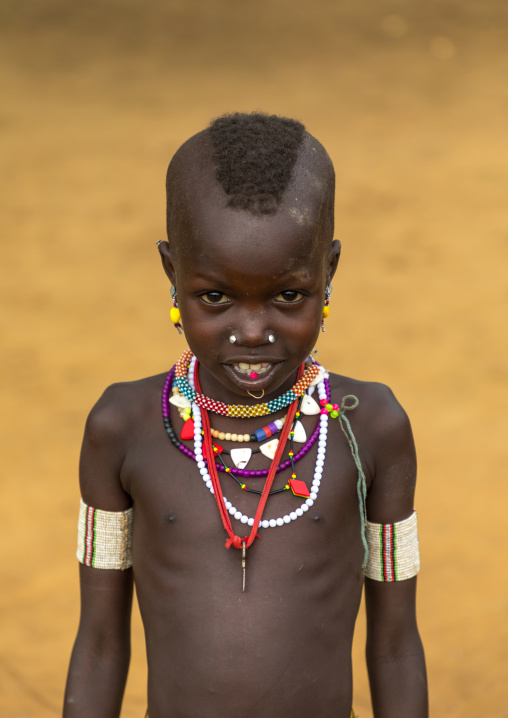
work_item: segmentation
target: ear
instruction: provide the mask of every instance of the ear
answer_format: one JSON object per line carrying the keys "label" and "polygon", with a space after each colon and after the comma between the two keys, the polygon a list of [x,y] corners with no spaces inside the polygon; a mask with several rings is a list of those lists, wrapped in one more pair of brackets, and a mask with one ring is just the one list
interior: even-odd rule
{"label": "ear", "polygon": [[327,260],[326,281],[327,285],[330,284],[333,277],[336,271],[340,257],[341,249],[341,244],[339,240],[335,239],[332,243],[329,249]]}
{"label": "ear", "polygon": [[173,285],[175,287],[176,279],[176,274],[173,260],[171,256],[170,247],[169,243],[166,241],[161,241],[158,245],[159,252],[161,257],[163,267],[166,274]]}

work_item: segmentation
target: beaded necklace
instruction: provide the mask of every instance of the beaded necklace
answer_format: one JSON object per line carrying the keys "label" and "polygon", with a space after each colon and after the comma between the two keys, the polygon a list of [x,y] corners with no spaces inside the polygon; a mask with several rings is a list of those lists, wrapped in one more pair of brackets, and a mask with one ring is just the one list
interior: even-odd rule
{"label": "beaded necklace", "polygon": [[[207,411],[196,402],[191,406],[195,417],[194,434],[194,457],[201,475],[205,484],[215,498],[224,527],[229,535],[226,548],[232,547],[242,549],[243,591],[245,586],[246,549],[252,545],[257,535],[258,527],[271,528],[289,523],[306,513],[317,498],[321,482],[326,453],[327,433],[329,417],[337,419],[346,438],[358,471],[357,486],[361,526],[361,537],[364,548],[364,569],[368,558],[368,547],[365,534],[366,514],[366,481],[358,451],[358,446],[349,421],[344,413],[353,409],[359,404],[358,399],[352,395],[344,396],[340,404],[330,404],[330,393],[327,378],[321,366],[316,370],[323,375],[315,377],[309,384],[316,385],[321,405],[318,428],[319,440],[314,475],[310,495],[300,507],[284,516],[270,519],[261,519],[276,472],[296,411],[295,401],[290,405],[277,450],[268,474],[255,517],[250,517],[237,510],[227,498],[223,496],[217,472],[221,465],[216,466],[209,420]],[[172,380],[176,370],[176,365],[168,374],[162,394],[162,409],[165,426],[174,444],[177,441],[169,421],[168,395]],[[195,394],[196,399],[201,396],[197,371],[197,359],[190,353],[186,353],[190,359],[189,387]],[[250,535],[242,538],[234,534],[228,514],[252,529]],[[180,443],[177,447],[185,453],[193,453]],[[303,367],[300,367],[299,378],[294,388],[300,384]],[[174,442],[170,432],[174,434]]]}
{"label": "beaded necklace", "polygon": [[[211,427],[211,434],[214,439],[232,441],[241,443],[246,442],[261,442],[279,432],[283,427],[285,416],[255,430],[252,434],[246,433],[233,433],[220,431]],[[187,398],[181,395],[176,385],[172,385],[172,395],[169,399],[169,402],[177,407],[178,412],[185,422],[192,418],[191,403]],[[305,413],[319,413],[319,409],[316,406],[316,410],[308,411]],[[192,438],[183,435],[181,438]]]}
{"label": "beaded necklace", "polygon": [[[296,478],[293,447],[294,431],[295,423],[298,421],[301,398],[295,414],[295,418],[289,434],[290,442],[289,460],[292,468],[292,474],[290,482],[286,483],[284,487],[270,491],[269,496],[287,491],[292,489],[294,495],[302,495],[296,491],[305,491],[306,496],[310,495],[307,488],[302,482],[295,482]],[[212,442],[212,447],[222,466],[224,471],[239,485],[241,489],[249,493],[261,495],[263,492],[256,489],[249,489],[236,475],[237,471],[236,467],[233,474],[231,467],[227,466],[222,457],[222,453],[231,453],[223,450],[218,454],[216,445]],[[277,471],[281,468],[279,464]],[[266,473],[268,476],[268,469]]]}
{"label": "beaded necklace", "polygon": [[[257,532],[275,475],[277,466],[280,461],[296,412],[296,399],[289,406],[285,422],[277,448],[266,480],[249,535],[242,538],[234,533],[226,504],[226,500],[223,495],[214,458],[208,413],[206,409],[200,407],[200,417],[203,429],[203,439],[201,439],[201,430],[197,436],[195,428],[195,445],[197,458],[201,455],[204,468],[199,468],[204,479],[203,472],[208,473],[210,484],[209,489],[214,495],[223,525],[229,537],[225,544],[226,548],[234,547],[242,550],[242,565],[243,577],[242,590],[245,591],[246,571],[246,552],[258,536]],[[197,362],[193,373],[196,391],[200,391]],[[303,374],[303,364],[298,371],[298,382]],[[195,415],[198,416],[198,405],[195,404]],[[236,512],[235,516],[240,512]]]}
{"label": "beaded necklace", "polygon": [[[173,367],[168,374],[164,386],[162,394],[162,413],[164,426],[169,437],[174,446],[185,455],[195,460],[195,455],[193,451],[187,448],[178,438],[172,426],[169,408],[169,400],[170,390],[175,372],[176,367]],[[294,455],[293,459],[294,463],[298,462],[306,455],[316,442],[319,436],[319,422],[308,440],[300,450]],[[234,473],[244,478],[267,477],[269,469],[263,469],[257,470],[236,468]],[[283,471],[291,466],[291,459],[281,462],[277,469],[277,473]],[[324,378],[323,382],[325,389],[325,398],[328,403],[330,400],[330,391],[328,379]],[[225,472],[225,468],[221,462],[215,464],[220,472]],[[196,358],[194,356],[191,361],[191,366],[190,377],[195,364]],[[198,416],[199,411],[193,411],[194,417]],[[324,371],[320,372],[324,377]]]}
{"label": "beaded necklace", "polygon": [[207,397],[199,392],[189,384],[187,377],[187,371],[190,361],[193,356],[192,352],[189,348],[183,354],[176,366],[175,374],[177,386],[181,394],[201,408],[219,414],[232,417],[248,417],[261,416],[273,413],[288,406],[304,393],[306,389],[318,376],[320,372],[317,364],[312,364],[306,368],[304,374],[297,381],[294,386],[282,395],[270,401],[255,405],[228,405],[222,402]]}
{"label": "beaded necklace", "polygon": [[243,442],[257,442],[259,443],[269,438],[279,432],[283,427],[285,416],[281,419],[278,419],[273,422],[271,422],[265,426],[255,430],[252,434],[237,434],[226,432],[224,432],[211,428],[212,437],[221,440],[227,440]]}
{"label": "beaded necklace", "polygon": [[[300,507],[282,517],[261,520],[259,524],[262,528],[273,528],[295,520],[304,514],[313,505],[319,491],[326,453],[327,433],[329,416],[327,412],[320,414],[318,430],[319,434],[318,450],[310,497],[303,502]],[[214,494],[214,488],[203,451],[202,424],[200,413],[197,405],[193,409],[195,417],[194,452],[198,468],[205,484],[212,494]],[[243,524],[253,527],[256,519],[248,516],[237,510],[227,498],[223,496],[224,505],[228,513]],[[316,386],[320,400],[327,400],[327,393],[323,381]]]}

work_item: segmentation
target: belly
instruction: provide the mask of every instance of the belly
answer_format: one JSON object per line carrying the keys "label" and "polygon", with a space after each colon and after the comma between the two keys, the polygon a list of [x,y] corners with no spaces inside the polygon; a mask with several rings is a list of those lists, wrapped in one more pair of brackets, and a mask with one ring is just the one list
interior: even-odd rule
{"label": "belly", "polygon": [[351,642],[361,594],[362,581],[360,572],[347,572],[321,554],[319,563],[291,552],[291,546],[274,546],[275,552],[264,542],[257,547],[256,557],[248,559],[246,593],[241,590],[240,552],[222,549],[208,561],[186,561],[186,568],[166,577],[160,586],[155,601],[153,589],[146,593],[140,585],[138,591],[146,633],[149,674],[149,704],[151,718],[238,718],[262,715],[266,718],[342,718],[348,718],[351,707]]}

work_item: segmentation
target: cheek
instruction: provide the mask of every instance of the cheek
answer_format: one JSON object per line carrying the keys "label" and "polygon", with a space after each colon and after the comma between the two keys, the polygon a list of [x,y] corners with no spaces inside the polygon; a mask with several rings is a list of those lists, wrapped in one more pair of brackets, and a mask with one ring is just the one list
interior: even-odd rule
{"label": "cheek", "polygon": [[321,307],[318,308],[309,306],[307,311],[300,313],[296,316],[292,315],[288,312],[287,316],[279,316],[277,325],[274,329],[281,339],[283,338],[287,345],[294,347],[294,351],[305,352],[309,352],[315,344],[319,335],[321,323]]}
{"label": "cheek", "polygon": [[223,314],[219,313],[215,314],[207,311],[201,306],[195,303],[180,305],[182,316],[182,323],[187,340],[191,349],[193,344],[195,345],[212,347],[227,338],[228,334],[228,323]]}

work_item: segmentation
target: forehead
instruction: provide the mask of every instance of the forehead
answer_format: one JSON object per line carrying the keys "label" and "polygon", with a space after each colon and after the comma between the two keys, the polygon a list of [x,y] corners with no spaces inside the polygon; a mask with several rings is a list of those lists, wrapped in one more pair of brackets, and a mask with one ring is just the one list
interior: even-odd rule
{"label": "forehead", "polygon": [[293,207],[280,209],[275,215],[254,215],[248,212],[229,208],[220,203],[193,201],[187,229],[179,244],[180,265],[184,271],[234,273],[253,279],[269,275],[274,278],[287,274],[309,277],[320,269],[324,256],[324,250],[316,224],[309,216],[304,217]]}

